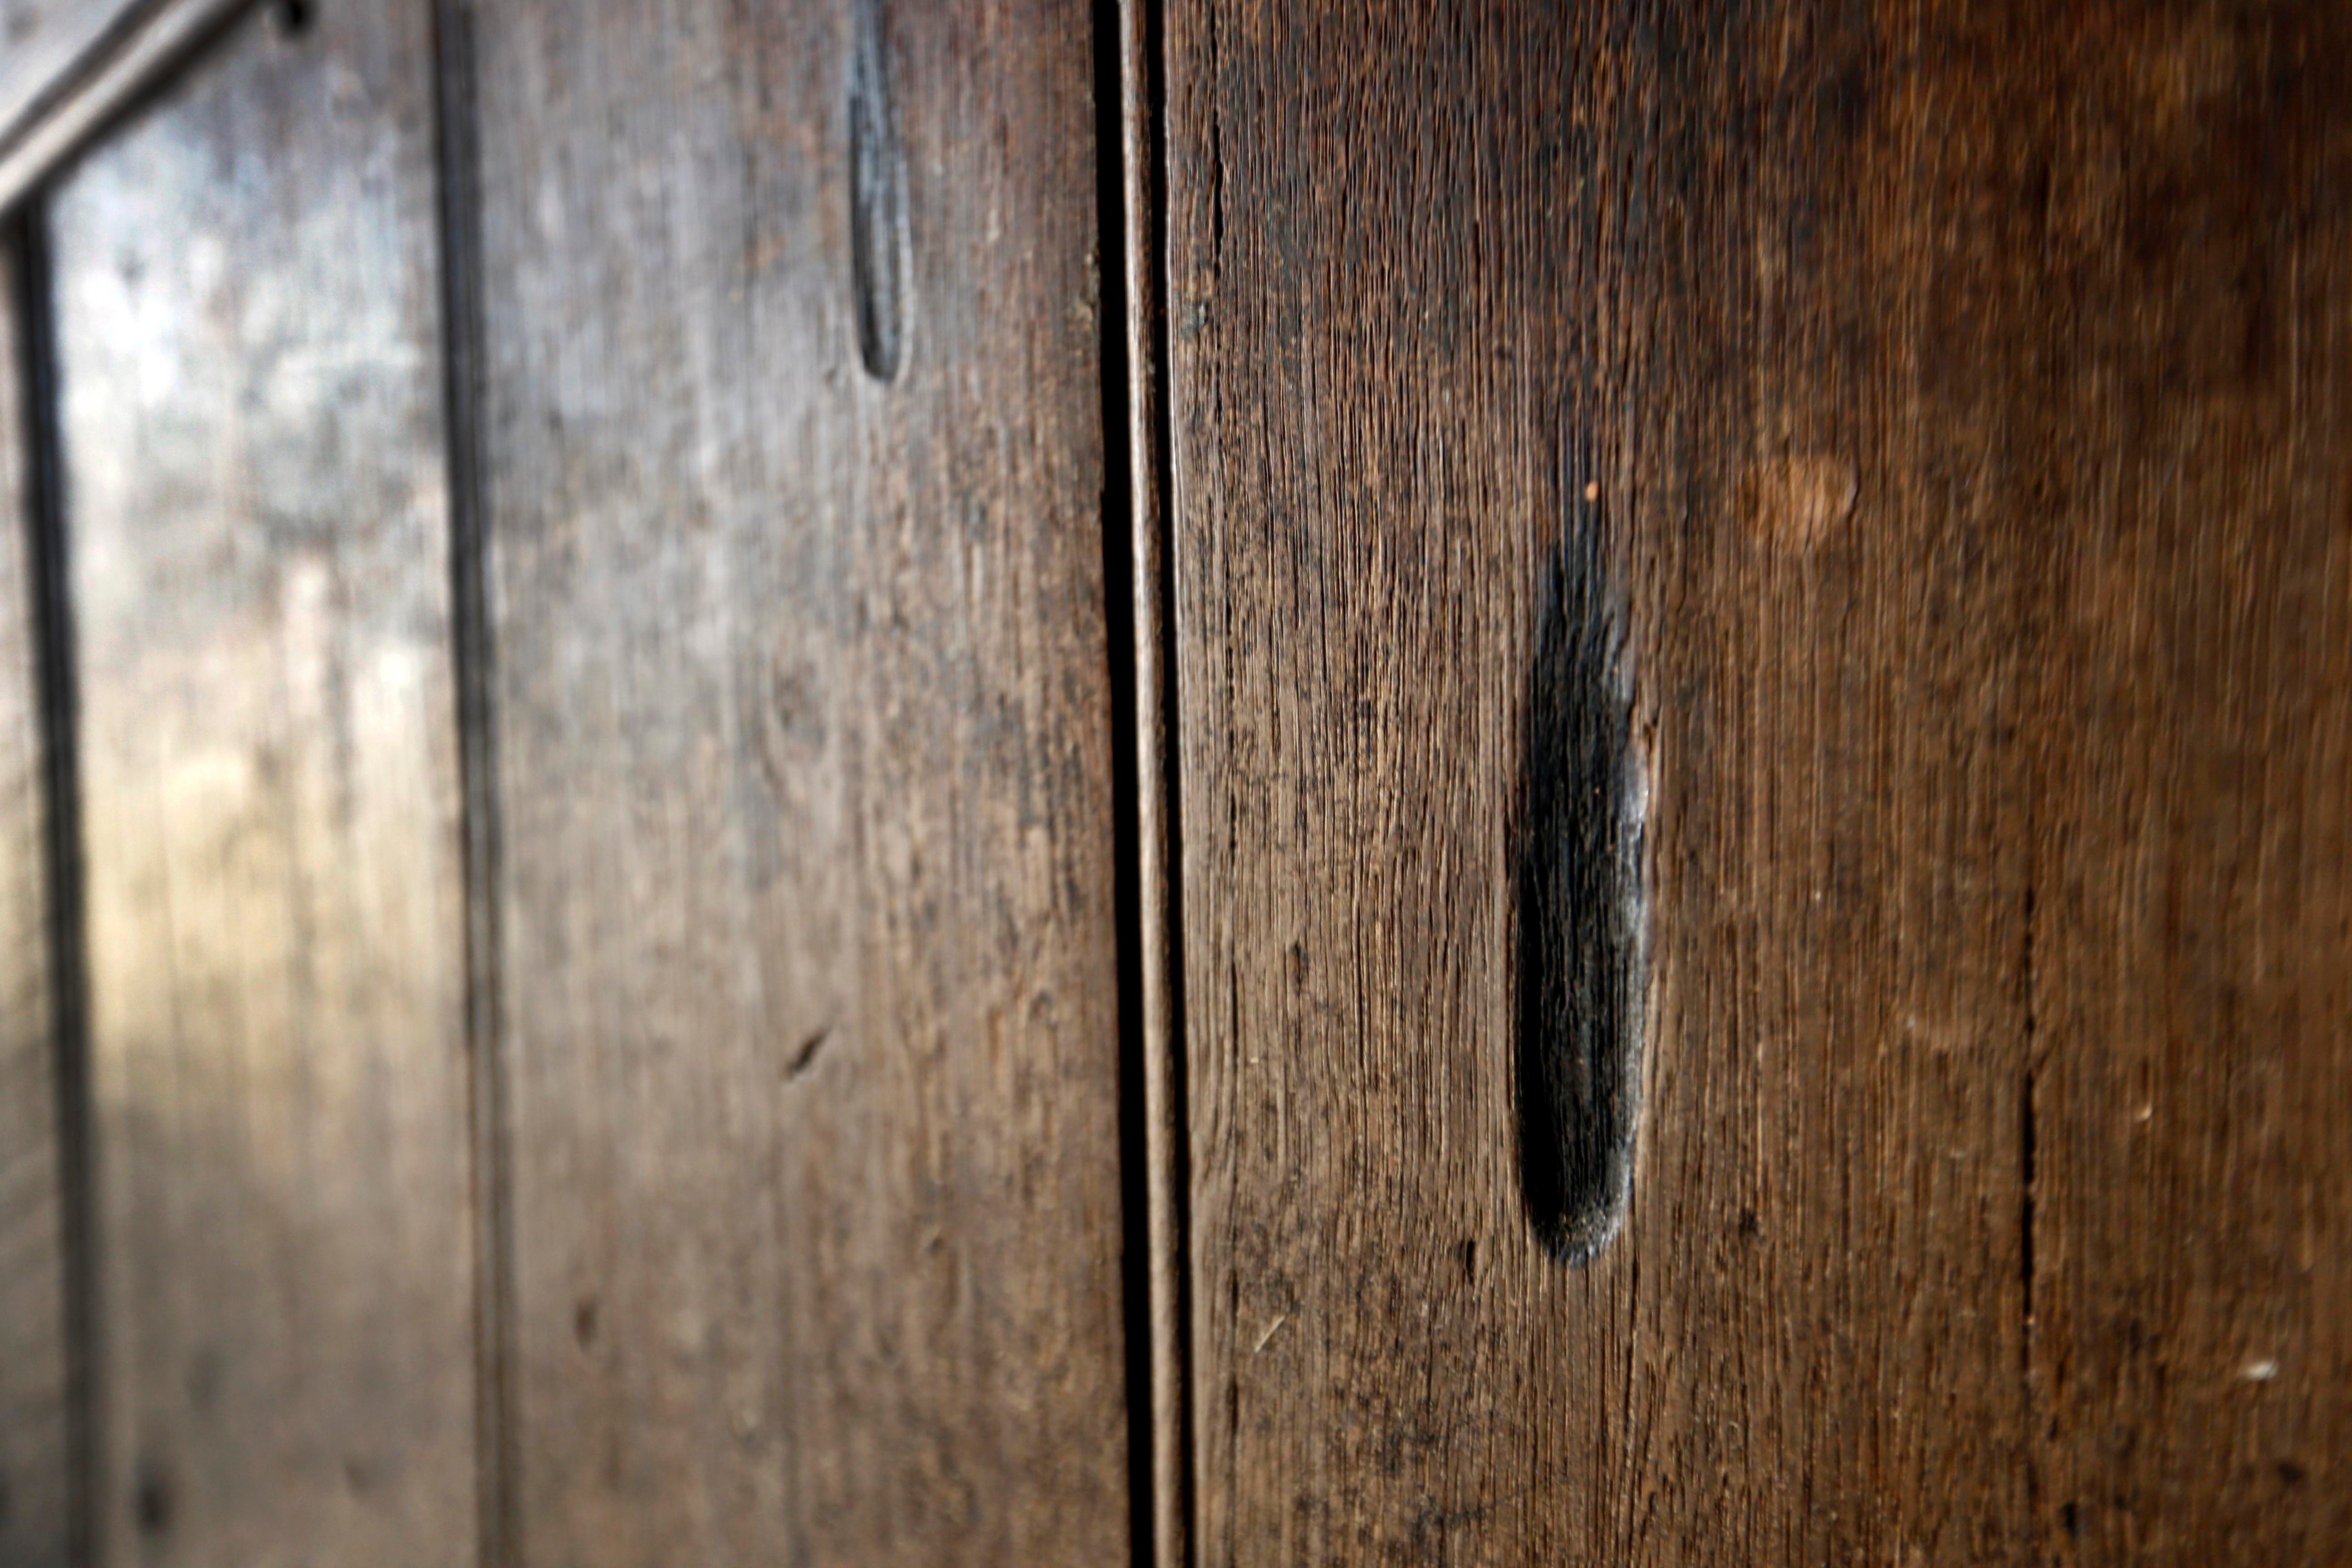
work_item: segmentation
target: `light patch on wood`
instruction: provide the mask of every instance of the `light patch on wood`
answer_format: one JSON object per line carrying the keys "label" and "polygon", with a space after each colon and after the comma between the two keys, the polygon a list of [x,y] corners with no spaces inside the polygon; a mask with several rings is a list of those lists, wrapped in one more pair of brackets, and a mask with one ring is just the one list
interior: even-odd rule
{"label": "light patch on wood", "polygon": [[1752,468],[1741,487],[1742,512],[1753,534],[1769,544],[1791,552],[1811,552],[1834,542],[1853,512],[1858,491],[1857,475],[1851,460],[1832,454],[1810,453],[1784,455]]}

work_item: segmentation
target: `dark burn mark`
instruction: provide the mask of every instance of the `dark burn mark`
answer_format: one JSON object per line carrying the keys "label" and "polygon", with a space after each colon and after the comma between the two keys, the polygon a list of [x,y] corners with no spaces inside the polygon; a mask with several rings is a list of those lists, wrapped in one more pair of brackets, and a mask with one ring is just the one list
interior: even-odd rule
{"label": "dark burn mark", "polygon": [[907,230],[904,160],[888,83],[880,0],[860,0],[856,8],[855,39],[848,104],[850,155],[851,240],[856,330],[861,361],[869,376],[885,383],[894,380],[901,366]]}
{"label": "dark burn mark", "polygon": [[1517,868],[1517,1082],[1523,1192],[1532,1223],[1548,1250],[1572,1266],[1589,1262],[1614,1237],[1628,1204],[1638,1102],[1648,910],[1643,873],[1643,782],[1631,731],[1632,674],[1623,606],[1606,573],[1601,492],[1582,473],[1564,472],[1564,537],[1538,590],[1537,641],[1527,696],[1525,767]]}
{"label": "dark burn mark", "polygon": [[815,1030],[800,1044],[787,1064],[787,1079],[797,1079],[806,1072],[814,1063],[820,1050],[829,1038],[830,1026]]}
{"label": "dark burn mark", "polygon": [[175,1512],[176,1493],[172,1476],[160,1465],[151,1459],[140,1467],[133,1500],[134,1519],[140,1533],[151,1536],[161,1535],[170,1530]]}
{"label": "dark burn mark", "polygon": [[2034,1077],[2030,1069],[2024,1077],[2021,1100],[2020,1153],[2021,1157],[2020,1269],[2025,1321],[2030,1325],[2034,1321],[2035,1294],[2035,1247],[2037,1170],[2037,1132]]}

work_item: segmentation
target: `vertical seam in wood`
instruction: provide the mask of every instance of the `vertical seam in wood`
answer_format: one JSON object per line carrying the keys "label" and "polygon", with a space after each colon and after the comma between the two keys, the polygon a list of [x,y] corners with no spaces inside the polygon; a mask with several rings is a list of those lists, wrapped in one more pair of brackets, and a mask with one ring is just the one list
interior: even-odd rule
{"label": "vertical seam in wood", "polygon": [[1173,743],[1174,685],[1172,587],[1166,511],[1171,455],[1163,250],[1165,129],[1161,92],[1162,17],[1159,0],[1096,0],[1095,20],[1105,461],[1106,594],[1110,627],[1121,883],[1122,1100],[1134,1562],[1158,1568],[1187,1568],[1191,1556],[1188,1198],[1181,1019],[1181,921],[1178,764]]}
{"label": "vertical seam in wood", "polygon": [[478,447],[480,235],[471,15],[466,0],[437,0],[435,14],[436,148],[441,223],[442,338],[449,502],[450,589],[461,795],[476,1301],[475,1366],[478,1552],[480,1568],[505,1568],[520,1561],[512,1493],[515,1433],[510,1390],[512,1230],[499,999],[499,839],[492,705],[492,637],[488,613],[486,511]]}
{"label": "vertical seam in wood", "polygon": [[66,1365],[66,1476],[69,1562],[97,1562],[101,1489],[97,1226],[91,1108],[83,866],[77,742],[78,717],[54,328],[54,292],[47,245],[45,189],[37,189],[11,220],[16,255],[14,286],[21,326],[19,374],[23,393],[46,795],[46,846],[54,1096],[56,1116]]}
{"label": "vertical seam in wood", "polygon": [[2026,1496],[2026,1542],[2029,1553],[2039,1550],[2042,1531],[2044,1425],[2039,1400],[2036,1235],[2039,1175],[2037,1087],[2042,1062],[2036,997],[2040,821],[2037,781],[2027,815],[2027,873],[2023,895],[2021,980],[2022,1005],[2023,1064],[2020,1085],[2020,1271],[2021,1314],[2020,1321],[2021,1402],[2026,1428],[2021,1447]]}

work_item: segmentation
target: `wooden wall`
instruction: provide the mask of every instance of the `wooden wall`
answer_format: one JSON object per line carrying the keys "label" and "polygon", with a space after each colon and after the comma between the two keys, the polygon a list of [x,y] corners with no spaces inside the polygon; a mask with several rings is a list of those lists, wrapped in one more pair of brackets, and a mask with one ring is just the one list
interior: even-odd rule
{"label": "wooden wall", "polygon": [[[205,1563],[1118,1562],[1130,1537],[1120,1215],[1118,1014],[1091,81],[1085,12],[1016,3],[939,9],[500,6],[333,0],[253,11],[47,183],[28,208],[54,398],[35,410],[5,389],[0,690],[6,1277],[0,1528],[9,1561]],[[52,1027],[43,772],[54,749],[71,769],[87,1025]],[[59,1151],[58,1065],[88,1074],[87,1152]],[[32,573],[44,540],[62,557],[63,616],[50,627]],[[31,517],[26,449],[54,447],[52,515]],[[89,1341],[78,1432],[64,1393],[74,1331]],[[62,1273],[80,1252],[94,1283],[78,1331]],[[43,737],[46,690],[77,694]]]}
{"label": "wooden wall", "polygon": [[[2342,7],[1862,5],[1454,6],[1368,19],[1360,6],[1171,2],[1166,12],[1168,282],[1198,1561],[1203,1563],[2320,1561],[2352,1543],[2342,1248],[2352,884],[2347,879],[2352,366],[2352,33]],[[1560,563],[1600,560],[1632,684],[1633,810],[1645,809],[1651,963],[1632,1203],[1616,1243],[1580,1270],[1546,1250],[1526,1196],[1520,865],[1553,758],[1532,753],[1527,712]]]}
{"label": "wooden wall", "polygon": [[2305,1563],[2352,1554],[2352,7],[2254,0],[1363,5],[1224,0],[0,0],[0,1564],[968,1564]]}

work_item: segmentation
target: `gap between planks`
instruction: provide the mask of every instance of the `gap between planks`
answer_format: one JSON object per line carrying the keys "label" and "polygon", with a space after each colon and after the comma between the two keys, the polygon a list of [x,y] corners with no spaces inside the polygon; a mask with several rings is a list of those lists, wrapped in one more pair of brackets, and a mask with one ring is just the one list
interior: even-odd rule
{"label": "gap between planks", "polygon": [[471,0],[436,0],[435,16],[436,169],[439,183],[445,437],[450,493],[449,567],[461,798],[476,1295],[475,1351],[478,1568],[506,1568],[521,1561],[515,1493],[519,1465],[509,1370],[513,1363],[513,1232],[506,1130],[508,1099],[499,1005],[499,831],[492,706],[492,635],[488,599],[488,531],[480,450],[480,212]]}
{"label": "gap between planks", "polygon": [[1131,1474],[1136,1564],[1183,1568],[1191,1562],[1188,1184],[1181,994],[1180,784],[1173,730],[1175,680],[1167,513],[1172,493],[1163,223],[1165,143],[1160,0],[1095,0],[1105,467],[1106,589],[1111,637],[1122,867],[1121,1005],[1126,1088],[1123,1097]]}

